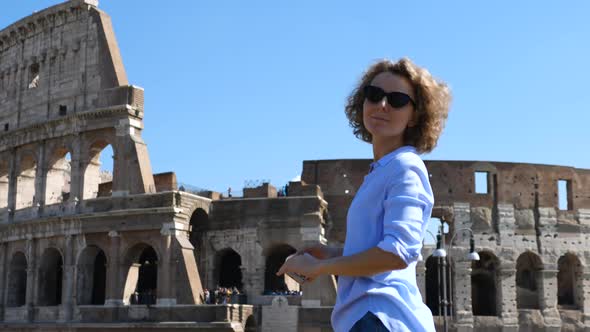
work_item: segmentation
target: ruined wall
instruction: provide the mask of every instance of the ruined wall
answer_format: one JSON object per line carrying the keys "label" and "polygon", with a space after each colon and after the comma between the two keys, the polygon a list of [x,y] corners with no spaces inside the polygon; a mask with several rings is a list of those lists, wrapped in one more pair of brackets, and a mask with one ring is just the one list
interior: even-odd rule
{"label": "ruined wall", "polygon": [[95,1],[69,1],[34,14],[15,23],[0,31],[0,123],[4,132],[59,118],[72,114],[87,111],[100,105],[111,105],[107,99],[115,97],[118,91],[111,89],[127,85],[127,79],[109,17],[91,5]]}
{"label": "ruined wall", "polygon": [[[84,0],[73,0],[40,11],[0,30],[0,223],[43,216],[46,210],[57,209],[51,205],[62,205],[61,210],[81,200],[104,196],[156,192],[146,145],[140,137],[143,126],[143,89],[129,86],[109,16],[95,7],[98,1]],[[100,154],[109,144],[113,151],[113,184],[101,186]]]}
{"label": "ruined wall", "polygon": [[[509,204],[514,206],[516,218],[515,227],[524,230],[534,230],[538,208],[554,208],[562,231],[577,231],[584,222],[585,210],[590,209],[590,170],[559,166],[527,164],[469,161],[425,161],[428,170],[435,198],[435,207],[432,216],[439,217],[445,216],[448,221],[452,221],[452,206],[455,202],[468,203],[472,208],[474,220],[472,225],[477,229],[486,229],[498,232],[498,206]],[[362,160],[333,160],[305,161],[303,166],[302,181],[309,184],[316,184],[320,186],[329,205],[330,214],[333,219],[333,229],[328,235],[329,240],[343,242],[346,214],[349,205],[368,170],[371,160]],[[567,209],[560,210],[558,204],[558,180],[566,180],[569,200]],[[475,193],[475,172],[487,173],[487,194]]]}
{"label": "ruined wall", "polygon": [[[210,200],[190,194],[177,192],[174,172],[157,175],[157,187],[152,173],[146,146],[141,137],[143,126],[143,89],[129,86],[109,17],[97,8],[97,0],[72,0],[35,13],[0,31],[0,322],[0,329],[13,329],[15,324],[25,329],[38,329],[36,322],[56,322],[87,321],[102,322],[180,319],[201,317],[207,322],[218,320],[228,321],[228,330],[233,330],[232,323],[248,317],[232,317],[234,309],[208,313],[185,307],[184,318],[171,315],[169,310],[151,311],[144,307],[135,310],[129,305],[135,302],[165,306],[201,304],[202,290],[198,270],[189,236],[189,219],[196,208],[209,212]],[[113,152],[112,176],[104,177],[99,157],[109,144]]]}
{"label": "ruined wall", "polygon": [[[302,196],[295,196],[296,194],[308,191],[313,194],[319,192],[306,189],[300,184],[293,184],[293,189],[288,197],[270,198],[235,198],[213,201],[207,222],[194,222],[192,229],[198,238],[193,240],[199,264],[203,282],[206,287],[213,288],[219,284],[220,254],[228,250],[235,252],[241,259],[241,272],[244,290],[248,297],[248,303],[261,304],[270,304],[270,299],[263,297],[269,259],[278,251],[290,248],[293,252],[308,245],[326,241],[325,230],[329,225],[325,218],[327,214],[327,203],[318,195]],[[310,303],[328,305],[333,304],[335,299],[335,285],[329,283],[329,277],[312,285],[304,285],[302,289],[304,293],[303,299],[298,303]],[[257,192],[252,190],[253,195]]]}

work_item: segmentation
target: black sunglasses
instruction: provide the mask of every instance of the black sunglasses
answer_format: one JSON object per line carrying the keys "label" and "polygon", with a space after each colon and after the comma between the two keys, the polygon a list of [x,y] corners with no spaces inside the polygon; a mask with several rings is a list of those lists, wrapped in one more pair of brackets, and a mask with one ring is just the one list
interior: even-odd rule
{"label": "black sunglasses", "polygon": [[366,99],[373,103],[377,103],[381,101],[385,97],[387,97],[387,102],[394,108],[398,109],[403,107],[411,102],[415,107],[415,103],[410,96],[404,93],[400,92],[393,92],[387,93],[382,89],[378,87],[370,85],[365,86],[363,91]]}

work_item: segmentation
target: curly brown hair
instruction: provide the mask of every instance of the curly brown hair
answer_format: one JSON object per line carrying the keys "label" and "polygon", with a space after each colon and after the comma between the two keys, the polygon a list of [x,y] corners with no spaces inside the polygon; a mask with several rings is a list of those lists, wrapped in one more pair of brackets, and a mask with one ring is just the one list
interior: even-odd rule
{"label": "curly brown hair", "polygon": [[416,126],[406,128],[404,135],[404,144],[414,146],[418,153],[428,153],[434,149],[441,134],[447,118],[451,99],[450,89],[445,83],[437,80],[431,75],[429,71],[416,65],[407,58],[403,58],[394,63],[389,60],[381,60],[370,66],[361,79],[359,83],[349,96],[345,108],[345,112],[355,136],[366,142],[372,142],[372,136],[364,126],[363,119],[364,87],[370,84],[374,77],[383,72],[389,72],[407,78],[414,88],[416,100],[415,108]]}

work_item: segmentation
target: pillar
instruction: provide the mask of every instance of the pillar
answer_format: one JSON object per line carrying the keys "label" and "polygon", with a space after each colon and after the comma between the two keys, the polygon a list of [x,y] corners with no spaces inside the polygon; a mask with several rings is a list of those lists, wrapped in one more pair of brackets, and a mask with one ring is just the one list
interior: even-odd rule
{"label": "pillar", "polygon": [[583,314],[583,321],[586,329],[590,328],[590,271],[585,267],[581,277],[582,279],[582,300],[581,307]]}
{"label": "pillar", "polygon": [[516,275],[515,262],[505,262],[501,263],[499,277],[501,280],[501,286],[499,290],[501,307],[501,317],[503,325],[502,332],[517,332],[519,328],[518,321],[518,315],[516,295]]}
{"label": "pillar", "polygon": [[458,332],[463,331],[472,331],[474,327],[474,319],[472,310],[471,277],[471,262],[465,258],[468,253],[468,249],[462,249],[460,250],[453,251],[453,255],[454,259],[448,264],[453,267],[451,275],[451,279],[453,282],[451,289],[451,293],[449,297],[452,301],[453,306],[451,309],[451,313],[455,312],[454,322]]}
{"label": "pillar", "polygon": [[34,321],[34,307],[36,304],[37,294],[37,279],[38,275],[37,262],[37,240],[29,236],[26,243],[27,269],[27,275],[26,302],[25,304],[27,312],[27,320],[30,322]]}
{"label": "pillar", "polygon": [[164,306],[171,306],[176,304],[176,298],[173,291],[172,278],[171,274],[176,273],[176,266],[171,263],[171,256],[172,246],[171,231],[167,229],[162,231],[162,236],[161,240],[163,244],[162,246],[161,257],[159,257],[157,277],[157,305]]}
{"label": "pillar", "polygon": [[63,301],[62,301],[65,312],[65,321],[71,321],[73,316],[73,308],[74,290],[76,289],[75,266],[75,250],[74,245],[76,235],[67,235],[65,238],[64,262],[63,277],[62,297]]}
{"label": "pillar", "polygon": [[152,193],[156,191],[150,162],[146,144],[144,143],[139,134],[143,125],[140,119],[132,118],[121,119],[119,124],[116,128],[116,141],[113,147],[115,155],[115,159],[113,165],[113,196],[123,196],[129,194]]}
{"label": "pillar", "polygon": [[541,291],[539,296],[541,296],[540,301],[540,309],[544,319],[545,325],[545,331],[553,331],[557,332],[561,330],[561,320],[559,312],[557,308],[557,295],[558,291],[557,286],[557,277],[558,271],[556,266],[546,266],[546,268],[538,272]]}
{"label": "pillar", "polygon": [[106,292],[105,306],[123,306],[123,298],[122,284],[124,281],[120,279],[120,268],[122,263],[120,249],[120,241],[121,237],[119,232],[113,230],[108,233],[108,237],[110,238],[110,245],[108,254],[107,269]]}
{"label": "pillar", "polygon": [[7,243],[0,243],[0,321],[4,321],[4,312],[6,304],[6,296],[8,268],[7,255]]}
{"label": "pillar", "polygon": [[10,153],[11,157],[9,165],[9,177],[8,200],[8,207],[9,211],[8,218],[9,222],[13,220],[16,204],[17,177],[17,156],[16,149],[12,149]]}

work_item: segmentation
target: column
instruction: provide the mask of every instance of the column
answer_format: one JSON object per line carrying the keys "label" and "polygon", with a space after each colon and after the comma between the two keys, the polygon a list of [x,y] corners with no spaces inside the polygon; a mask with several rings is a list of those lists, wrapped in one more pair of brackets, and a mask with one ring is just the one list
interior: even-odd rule
{"label": "column", "polygon": [[107,271],[105,306],[122,306],[123,304],[122,294],[123,282],[120,278],[120,268],[121,264],[120,249],[120,241],[121,237],[119,232],[113,230],[108,233],[110,239],[110,243]]}
{"label": "column", "polygon": [[586,328],[590,328],[590,271],[585,268],[581,276],[582,280],[582,300],[581,307],[583,314],[583,321]]}
{"label": "column", "polygon": [[517,332],[519,328],[518,321],[518,314],[516,298],[516,275],[515,262],[502,262],[500,268],[499,276],[501,280],[501,285],[499,291],[501,306],[501,316],[503,324],[502,332]]}
{"label": "column", "polygon": [[499,233],[500,243],[508,244],[513,243],[513,238],[516,221],[514,214],[514,205],[510,204],[497,204],[498,218],[498,229]]}
{"label": "column", "polygon": [[67,235],[65,238],[64,262],[63,277],[62,298],[63,307],[65,311],[65,321],[71,321],[73,314],[73,306],[74,290],[76,286],[75,265],[75,250],[74,245],[76,235]]}
{"label": "column", "polygon": [[[259,296],[261,296],[264,290],[264,283],[265,265],[264,256],[260,256],[262,259],[255,259],[255,261],[244,265],[244,260],[241,269],[242,271],[243,289],[248,298],[248,302],[250,303]],[[211,285],[214,287],[216,285]]]}
{"label": "column", "polygon": [[45,141],[39,143],[36,159],[37,165],[37,170],[35,176],[35,193],[33,203],[33,207],[39,207],[38,212],[37,210],[38,215],[41,215],[45,204],[45,200],[47,183],[47,178],[48,166],[46,161],[47,159],[45,151]]}
{"label": "column", "polygon": [[0,243],[0,302],[0,321],[4,321],[4,312],[6,304],[6,296],[7,284],[6,286],[8,272],[7,251],[7,243]]}
{"label": "column", "polygon": [[462,248],[459,250],[453,250],[452,254],[454,258],[449,265],[453,267],[451,278],[453,281],[451,289],[451,293],[449,297],[452,301],[451,313],[453,313],[453,307],[456,314],[454,322],[458,332],[465,331],[473,331],[474,325],[474,321],[472,309],[471,278],[471,262],[464,258],[467,256],[468,250]]}
{"label": "column", "polygon": [[451,284],[450,294],[448,296],[451,302],[451,306],[450,311],[453,318],[453,322],[458,331],[473,331],[474,323],[472,308],[471,285],[471,262],[466,259],[469,249],[469,241],[471,234],[467,229],[471,229],[472,224],[471,217],[471,208],[469,203],[453,203],[453,219],[452,224],[455,226],[450,229],[452,233],[447,236],[448,243],[449,267],[451,270],[450,280]]}
{"label": "column", "polygon": [[11,149],[11,159],[9,165],[9,177],[8,200],[8,208],[9,212],[8,217],[9,222],[13,220],[16,203],[17,178],[18,177],[17,170],[17,156],[16,149]]}
{"label": "column", "polygon": [[156,304],[162,306],[171,306],[176,304],[176,298],[173,292],[172,279],[171,274],[176,273],[176,267],[171,265],[171,231],[168,229],[162,229],[161,233],[162,235],[161,241],[163,242],[161,255],[163,256],[159,258],[157,276],[157,300]]}
{"label": "column", "polygon": [[116,140],[113,147],[115,153],[115,157],[113,165],[113,196],[122,196],[130,194],[147,193],[151,193],[155,192],[155,186],[150,162],[146,144],[143,141],[139,134],[141,130],[142,123],[140,119],[126,118],[128,119],[121,120],[116,128]]}
{"label": "column", "polygon": [[71,168],[70,179],[71,183],[70,188],[70,196],[68,202],[68,210],[72,212],[76,211],[76,200],[81,201],[83,197],[84,174],[82,172],[82,156],[80,147],[81,143],[80,135],[75,135],[75,139],[73,141],[71,155]]}
{"label": "column", "polygon": [[555,265],[546,265],[544,270],[539,271],[538,281],[539,281],[541,289],[540,296],[540,307],[545,323],[545,331],[553,331],[557,332],[561,330],[561,320],[559,312],[557,308],[557,277],[558,271]]}
{"label": "column", "polygon": [[27,320],[30,322],[34,321],[34,306],[36,305],[37,291],[37,287],[36,283],[38,274],[37,263],[37,240],[29,236],[26,243],[27,265],[27,275],[26,300]]}

